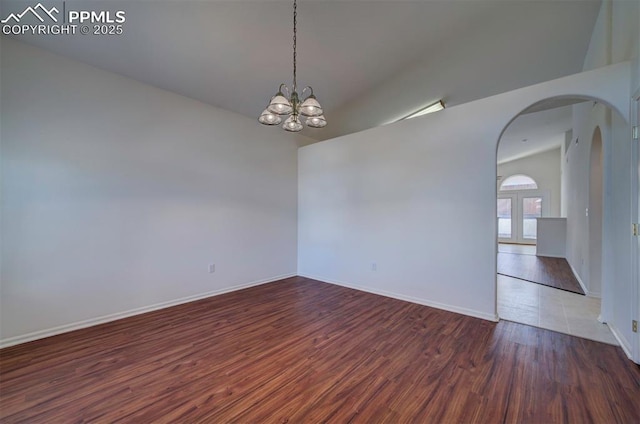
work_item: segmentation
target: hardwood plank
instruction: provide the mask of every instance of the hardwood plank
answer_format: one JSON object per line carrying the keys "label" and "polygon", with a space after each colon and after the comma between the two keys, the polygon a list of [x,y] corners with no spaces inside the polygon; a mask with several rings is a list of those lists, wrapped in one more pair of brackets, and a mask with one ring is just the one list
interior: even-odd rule
{"label": "hardwood plank", "polygon": [[218,422],[445,422],[449,423],[640,422],[640,368],[625,358],[621,348],[510,322],[490,322],[297,277],[0,350],[0,422]]}
{"label": "hardwood plank", "polygon": [[499,252],[497,255],[497,273],[503,275],[532,282],[583,295],[586,295],[572,271],[566,259],[522,254]]}

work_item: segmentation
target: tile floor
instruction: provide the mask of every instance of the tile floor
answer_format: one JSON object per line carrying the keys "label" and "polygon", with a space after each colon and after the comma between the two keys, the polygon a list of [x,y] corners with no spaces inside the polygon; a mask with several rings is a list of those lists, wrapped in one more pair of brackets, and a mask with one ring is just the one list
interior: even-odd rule
{"label": "tile floor", "polygon": [[517,322],[606,343],[618,345],[617,341],[607,326],[597,321],[600,311],[600,299],[585,296],[501,275],[498,275],[498,314],[501,319]]}
{"label": "tile floor", "polygon": [[498,247],[498,251],[504,253],[514,253],[519,254],[536,255],[536,245],[527,245],[511,244],[499,243]]}

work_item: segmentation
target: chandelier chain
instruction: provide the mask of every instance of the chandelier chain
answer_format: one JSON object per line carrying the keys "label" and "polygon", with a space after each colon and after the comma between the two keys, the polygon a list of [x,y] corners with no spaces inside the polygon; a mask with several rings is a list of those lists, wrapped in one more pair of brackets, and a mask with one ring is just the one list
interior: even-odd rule
{"label": "chandelier chain", "polygon": [[[323,111],[314,94],[313,90],[310,86],[304,87],[299,95],[297,91],[297,0],[293,0],[293,84],[291,92],[286,84],[280,84],[278,91],[271,99],[267,108],[263,111],[258,120],[262,125],[279,125],[282,121],[282,116],[287,116],[282,128],[290,132],[299,132],[304,128],[300,118],[306,118],[306,126],[313,128],[322,128],[328,124],[323,115]],[[308,93],[307,97],[302,100],[300,96],[304,97],[306,91]]]}
{"label": "chandelier chain", "polygon": [[294,0],[293,15],[293,91],[295,92],[297,89],[297,68],[296,64],[297,54],[297,2],[298,1]]}

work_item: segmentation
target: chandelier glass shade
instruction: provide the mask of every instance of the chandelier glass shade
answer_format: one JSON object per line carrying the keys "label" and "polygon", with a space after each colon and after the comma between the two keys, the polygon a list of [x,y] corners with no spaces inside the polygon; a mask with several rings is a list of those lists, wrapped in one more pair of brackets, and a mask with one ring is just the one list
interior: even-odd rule
{"label": "chandelier glass shade", "polygon": [[285,120],[282,128],[291,132],[297,132],[303,130],[303,125],[299,117],[306,117],[305,124],[312,128],[321,128],[326,126],[327,122],[323,114],[323,109],[314,94],[312,89],[309,85],[303,89],[300,94],[305,95],[308,91],[308,95],[301,103],[297,89],[297,0],[294,0],[293,9],[293,84],[291,92],[286,84],[281,84],[278,91],[271,99],[267,107],[261,114],[258,120],[262,124],[271,126],[281,124],[283,116],[288,116]]}

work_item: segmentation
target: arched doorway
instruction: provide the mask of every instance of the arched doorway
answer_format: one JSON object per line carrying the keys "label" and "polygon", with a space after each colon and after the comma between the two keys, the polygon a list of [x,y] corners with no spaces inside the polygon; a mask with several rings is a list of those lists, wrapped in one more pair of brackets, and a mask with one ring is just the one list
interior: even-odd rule
{"label": "arched doorway", "polygon": [[[612,220],[606,221],[608,207],[610,217],[612,205],[607,205],[603,194],[606,181],[607,164],[604,160],[607,143],[600,127],[616,119],[624,123],[624,117],[617,115],[617,111],[596,100],[578,96],[574,98],[551,99],[538,102],[518,114],[509,124],[532,110],[551,110],[559,101],[570,104],[574,114],[589,116],[590,110],[605,110],[604,117],[597,127],[586,135],[583,127],[580,133],[572,134],[575,118],[571,120],[571,126],[567,128],[561,144],[557,164],[561,167],[563,211],[569,211],[565,216],[567,228],[561,238],[566,242],[567,260],[572,272],[590,297],[585,297],[585,305],[569,310],[576,302],[571,298],[568,303],[553,307],[553,298],[568,298],[564,293],[556,295],[547,293],[546,299],[541,300],[543,290],[534,287],[527,293],[531,286],[519,290],[517,299],[523,303],[524,307],[514,320],[522,322],[519,318],[525,318],[525,323],[589,338],[596,339],[595,328],[607,328],[597,321],[601,310],[599,296],[606,298],[612,294],[603,280],[611,277],[610,270],[612,254],[603,252],[603,240],[604,228],[615,225]],[[506,319],[500,308],[505,303],[500,294],[502,281],[498,278],[496,293],[499,317]],[[589,310],[589,316],[581,316],[580,312]],[[499,183],[497,193],[498,200],[502,191]],[[616,341],[607,329],[610,339]],[[549,317],[559,319],[554,323]]]}
{"label": "arched doorway", "polygon": [[596,127],[592,137],[591,145],[589,183],[589,205],[588,209],[589,231],[589,289],[593,296],[600,296],[602,292],[601,288],[602,284],[602,235],[603,223],[602,219],[603,209],[603,172],[602,137],[600,128]]}

